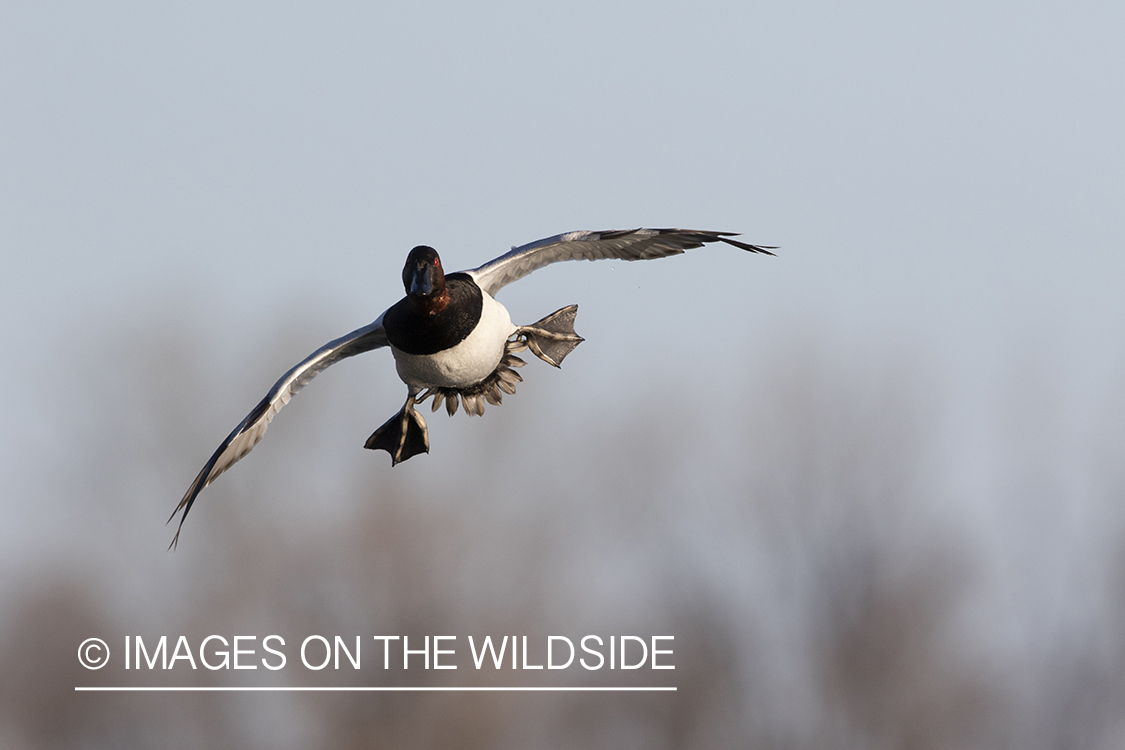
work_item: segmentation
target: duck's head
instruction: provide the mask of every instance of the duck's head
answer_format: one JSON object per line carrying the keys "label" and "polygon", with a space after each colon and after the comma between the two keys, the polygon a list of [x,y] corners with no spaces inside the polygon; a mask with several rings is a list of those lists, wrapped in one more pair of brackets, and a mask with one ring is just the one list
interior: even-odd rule
{"label": "duck's head", "polygon": [[427,246],[416,246],[409,254],[403,270],[403,283],[408,297],[420,302],[426,302],[443,297],[446,293],[446,286],[444,272],[438,255],[434,248]]}

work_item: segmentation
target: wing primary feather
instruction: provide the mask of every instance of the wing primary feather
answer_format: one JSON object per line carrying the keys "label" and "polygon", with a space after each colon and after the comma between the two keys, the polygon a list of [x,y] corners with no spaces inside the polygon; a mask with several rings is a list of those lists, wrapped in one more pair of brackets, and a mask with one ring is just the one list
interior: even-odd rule
{"label": "wing primary feather", "polygon": [[607,240],[627,236],[642,230],[644,228],[635,228],[637,229],[621,230],[607,230],[594,233],[602,239]]}
{"label": "wing primary feather", "polygon": [[725,237],[720,237],[721,241],[725,243],[750,252],[764,254],[776,257],[776,254],[769,251],[779,249],[775,246],[757,245],[743,242]]}
{"label": "wing primary feather", "polygon": [[199,494],[220,475],[252,450],[262,438],[270,422],[280,409],[314,377],[329,366],[343,359],[388,345],[381,317],[374,322],[328,343],[284,374],[271,388],[267,394],[225,439],[203,467],[168,520],[168,524],[182,511],[177,531],[168,549],[175,549],[185,520]]}

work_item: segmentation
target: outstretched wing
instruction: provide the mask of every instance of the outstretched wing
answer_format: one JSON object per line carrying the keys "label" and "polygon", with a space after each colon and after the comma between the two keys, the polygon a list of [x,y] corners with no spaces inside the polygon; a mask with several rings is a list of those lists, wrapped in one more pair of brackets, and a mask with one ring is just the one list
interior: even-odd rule
{"label": "outstretched wing", "polygon": [[673,255],[714,242],[723,242],[750,252],[774,255],[768,251],[777,248],[750,244],[731,239],[736,233],[712,231],[673,229],[641,229],[632,230],[590,231],[578,231],[561,234],[514,248],[509,252],[469,272],[480,288],[493,296],[502,288],[544,266],[561,261],[576,260],[620,259],[629,261],[659,258]]}
{"label": "outstretched wing", "polygon": [[221,444],[196,477],[170,518],[169,522],[182,510],[179,526],[170,547],[175,547],[184,521],[199,493],[220,475],[252,450],[262,438],[271,420],[309,381],[326,368],[343,359],[388,345],[381,317],[376,321],[326,344],[283,375],[273,386],[262,400]]}

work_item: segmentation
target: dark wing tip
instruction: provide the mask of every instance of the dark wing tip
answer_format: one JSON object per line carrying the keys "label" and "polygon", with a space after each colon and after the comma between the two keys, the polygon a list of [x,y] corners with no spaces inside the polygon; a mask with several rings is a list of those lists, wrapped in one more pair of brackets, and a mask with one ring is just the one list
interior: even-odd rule
{"label": "dark wing tip", "polygon": [[766,246],[747,243],[732,239],[728,236],[734,233],[716,233],[718,239],[725,243],[750,252],[764,254],[776,257],[776,254],[769,251],[778,249],[778,246]]}
{"label": "dark wing tip", "polygon": [[178,543],[178,538],[184,522],[197,497],[213,478],[211,473],[220,458],[235,439],[258,421],[267,411],[271,402],[268,394],[255,407],[243,422],[221,444],[197,475],[182,499],[166,522],[166,525],[172,521],[178,513],[182,512],[176,534],[168,549],[174,549]]}
{"label": "dark wing tip", "polygon": [[758,245],[730,239],[740,234],[736,232],[687,230],[676,228],[664,228],[653,230],[647,230],[639,228],[626,230],[609,230],[594,232],[598,239],[605,240],[617,239],[641,232],[655,232],[659,235],[673,235],[682,242],[682,249],[688,249],[700,247],[707,243],[718,241],[734,246],[749,252],[764,254],[776,257],[776,254],[769,251],[779,249],[775,246]]}
{"label": "dark wing tip", "polygon": [[[776,250],[777,246],[769,246],[747,243],[732,238],[738,236],[738,232],[689,230],[668,228],[655,230],[661,235],[678,235],[680,240],[685,240],[683,247],[687,249],[704,246],[704,244],[719,241],[750,252],[776,256],[771,250]],[[632,230],[628,232],[623,232],[620,234],[627,234],[640,230]]]}
{"label": "dark wing tip", "polygon": [[180,534],[185,520],[196,498],[206,484],[206,478],[213,467],[216,459],[226,447],[228,440],[207,463],[197,476],[182,499],[166,522],[168,524],[182,511],[176,533],[168,549],[173,550],[177,547]]}

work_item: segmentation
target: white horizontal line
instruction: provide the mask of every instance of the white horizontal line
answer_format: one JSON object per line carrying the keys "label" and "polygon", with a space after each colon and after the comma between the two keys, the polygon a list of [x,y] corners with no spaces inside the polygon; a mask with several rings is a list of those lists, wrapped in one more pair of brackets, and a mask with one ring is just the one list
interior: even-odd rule
{"label": "white horizontal line", "polygon": [[677,691],[675,686],[657,686],[630,687],[616,686],[540,687],[500,686],[493,687],[405,686],[292,686],[152,686],[75,686],[75,692],[522,692],[636,692]]}

